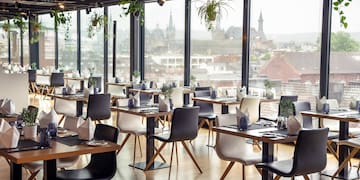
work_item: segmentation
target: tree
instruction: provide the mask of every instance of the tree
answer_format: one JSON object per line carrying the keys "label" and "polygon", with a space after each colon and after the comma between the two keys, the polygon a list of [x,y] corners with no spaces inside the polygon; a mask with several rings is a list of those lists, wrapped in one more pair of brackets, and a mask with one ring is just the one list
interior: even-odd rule
{"label": "tree", "polygon": [[357,51],[360,49],[360,45],[359,42],[358,42],[352,38],[350,34],[345,32],[340,31],[340,32],[335,33],[331,33],[331,51],[342,52],[350,52]]}

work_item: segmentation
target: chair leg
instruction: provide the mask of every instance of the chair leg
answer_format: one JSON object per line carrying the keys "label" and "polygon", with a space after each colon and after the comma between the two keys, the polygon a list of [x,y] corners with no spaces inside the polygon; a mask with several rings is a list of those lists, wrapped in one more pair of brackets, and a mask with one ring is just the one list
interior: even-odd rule
{"label": "chair leg", "polygon": [[140,137],[138,136],[137,135],[139,147],[141,157],[140,155],[141,158],[142,156],[142,150],[141,146]]}
{"label": "chair leg", "polygon": [[332,176],[332,178],[335,178],[336,175],[347,166],[348,161],[350,161],[352,157],[356,156],[355,155],[359,150],[359,148],[354,148],[351,152],[341,164],[337,170]]}
{"label": "chair leg", "polygon": [[336,151],[334,149],[331,145],[331,141],[327,141],[327,148],[330,152],[330,153],[334,155],[337,160],[339,160],[339,158]]}
{"label": "chair leg", "polygon": [[39,169],[38,171],[32,172],[31,173],[30,178],[29,176],[28,180],[35,180],[37,175],[40,171]]}
{"label": "chair leg", "polygon": [[[159,157],[163,160],[164,163],[166,163],[166,161],[164,157],[163,157],[161,153],[159,153]],[[157,151],[159,150],[155,147],[154,146],[155,151]]]}
{"label": "chair leg", "polygon": [[202,171],[200,167],[196,161],[196,160],[188,148],[184,141],[181,141],[181,142],[188,154],[191,158],[194,163],[198,169],[201,174],[202,172]]}
{"label": "chair leg", "polygon": [[303,175],[303,178],[306,180],[310,180],[310,179],[307,175]]}
{"label": "chair leg", "polygon": [[175,144],[176,156],[177,166],[179,164],[178,153],[178,147],[176,142]]}
{"label": "chair leg", "polygon": [[136,150],[137,136],[135,136],[134,141],[135,139],[134,146],[133,159],[133,167],[135,167],[135,160]]}
{"label": "chair leg", "polygon": [[58,124],[59,126],[61,124],[65,117],[65,115],[62,115],[62,116],[59,121]]}
{"label": "chair leg", "polygon": [[211,133],[212,129],[212,122],[208,120],[207,119],[208,129],[208,146],[212,146],[210,144]]}
{"label": "chair leg", "polygon": [[275,180],[279,180],[281,176],[277,175],[276,176],[274,179]]}
{"label": "chair leg", "polygon": [[233,161],[231,161],[228,165],[220,179],[223,180],[224,180],[227,175],[233,166],[235,162]]}
{"label": "chair leg", "polygon": [[170,169],[172,167],[172,163],[173,155],[174,147],[176,144],[176,142],[173,142],[172,145],[171,153],[170,162]]}
{"label": "chair leg", "polygon": [[119,154],[121,150],[124,146],[128,140],[130,136],[130,134],[127,134],[124,140],[120,146],[120,148],[117,152],[117,154]]}
{"label": "chair leg", "polygon": [[246,165],[242,164],[242,173],[243,171],[242,176],[243,180],[245,180],[245,176],[246,178],[245,173],[245,166]]}
{"label": "chair leg", "polygon": [[163,142],[163,143],[160,147],[159,149],[150,160],[146,166],[144,170],[145,171],[149,169],[151,165],[154,161],[156,157],[160,154],[161,150],[165,147],[166,143],[167,142]]}
{"label": "chair leg", "polygon": [[198,131],[204,124],[206,119],[200,119],[200,124],[199,122]]}

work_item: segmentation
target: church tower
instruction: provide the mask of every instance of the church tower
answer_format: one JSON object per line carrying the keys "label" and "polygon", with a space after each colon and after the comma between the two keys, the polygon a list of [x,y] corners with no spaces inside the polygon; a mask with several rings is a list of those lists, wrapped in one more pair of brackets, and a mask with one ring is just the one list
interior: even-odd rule
{"label": "church tower", "polygon": [[258,21],[258,30],[259,36],[261,39],[262,40],[266,40],[266,39],[263,28],[263,24],[264,20],[263,19],[262,12],[260,12],[260,15]]}
{"label": "church tower", "polygon": [[175,35],[176,31],[174,21],[173,23],[172,11],[170,11],[170,16],[168,25],[166,29],[166,36],[167,40],[175,40]]}

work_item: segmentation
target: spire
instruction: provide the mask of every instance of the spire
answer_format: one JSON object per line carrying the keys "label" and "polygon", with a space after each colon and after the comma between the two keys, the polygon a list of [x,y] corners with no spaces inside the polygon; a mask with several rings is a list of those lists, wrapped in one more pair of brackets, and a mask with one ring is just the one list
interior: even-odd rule
{"label": "spire", "polygon": [[174,27],[172,14],[172,10],[170,10],[169,26],[168,24],[169,27]]}
{"label": "spire", "polygon": [[263,24],[264,20],[263,21],[262,11],[260,11],[260,15],[258,21],[258,33],[261,39],[262,40],[266,40],[266,39],[263,28]]}

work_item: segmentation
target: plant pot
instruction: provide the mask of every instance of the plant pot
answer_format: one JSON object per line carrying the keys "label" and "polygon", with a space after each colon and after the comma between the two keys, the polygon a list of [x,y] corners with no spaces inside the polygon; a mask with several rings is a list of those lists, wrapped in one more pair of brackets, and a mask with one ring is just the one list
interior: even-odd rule
{"label": "plant pot", "polygon": [[96,27],[98,23],[97,21],[92,21],[92,26]]}
{"label": "plant pot", "polygon": [[34,126],[25,126],[23,127],[24,137],[26,139],[35,139],[37,135],[37,125],[32,125]]}
{"label": "plant pot", "polygon": [[133,75],[133,79],[132,77],[134,83],[136,84],[140,84],[141,79],[139,75],[139,77],[134,77]]}

